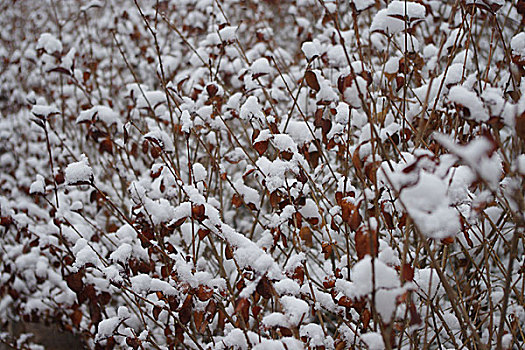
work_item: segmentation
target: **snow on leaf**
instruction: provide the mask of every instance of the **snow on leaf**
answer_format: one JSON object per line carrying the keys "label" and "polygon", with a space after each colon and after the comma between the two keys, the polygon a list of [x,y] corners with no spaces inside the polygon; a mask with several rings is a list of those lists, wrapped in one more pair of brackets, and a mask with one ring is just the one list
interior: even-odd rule
{"label": "snow on leaf", "polygon": [[92,168],[88,164],[88,160],[86,156],[82,153],[80,162],[75,162],[68,165],[65,170],[65,177],[66,183],[70,185],[91,184],[93,180],[93,172]]}
{"label": "snow on leaf", "polygon": [[63,48],[61,43],[56,37],[49,33],[43,33],[38,40],[36,47],[38,49],[42,49],[46,51],[46,53],[50,54],[61,53]]}

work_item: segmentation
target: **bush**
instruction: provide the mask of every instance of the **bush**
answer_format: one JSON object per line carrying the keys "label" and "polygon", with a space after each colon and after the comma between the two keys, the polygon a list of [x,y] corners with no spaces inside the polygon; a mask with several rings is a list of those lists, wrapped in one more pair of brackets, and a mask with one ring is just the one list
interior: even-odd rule
{"label": "bush", "polygon": [[[88,348],[190,349],[417,349],[422,348],[515,349],[524,347],[524,306],[525,45],[523,0],[399,1],[360,0],[242,1],[231,0],[2,2],[0,55],[4,63],[0,72],[0,214],[1,218],[0,313],[3,326],[20,322],[50,324],[77,335]],[[37,340],[5,331],[1,341],[17,348],[38,348]]]}

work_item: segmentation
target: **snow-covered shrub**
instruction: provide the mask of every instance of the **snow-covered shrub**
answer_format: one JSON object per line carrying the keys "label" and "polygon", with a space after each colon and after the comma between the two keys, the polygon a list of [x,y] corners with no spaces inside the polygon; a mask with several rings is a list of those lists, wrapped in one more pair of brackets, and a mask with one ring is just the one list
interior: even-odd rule
{"label": "snow-covered shrub", "polygon": [[81,338],[88,348],[175,349],[317,349],[522,348],[525,318],[524,301],[525,52],[524,1],[482,0],[439,1],[307,0],[288,1],[190,0],[148,1],[114,0],[88,1],[6,1],[1,4],[0,87],[0,316],[2,341],[16,347],[37,347],[30,338],[4,332],[13,321],[51,323]]}

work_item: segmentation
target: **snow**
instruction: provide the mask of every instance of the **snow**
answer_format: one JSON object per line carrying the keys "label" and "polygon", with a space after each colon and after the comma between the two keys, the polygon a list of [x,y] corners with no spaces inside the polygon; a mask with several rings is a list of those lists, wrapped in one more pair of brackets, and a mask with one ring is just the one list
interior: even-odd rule
{"label": "snow", "polygon": [[238,26],[227,26],[219,30],[219,35],[222,40],[223,41],[227,42],[234,41],[236,38],[236,33],[238,29]]}
{"label": "snow", "polygon": [[[291,120],[288,125],[286,132],[293,140],[298,146],[301,146],[312,141],[313,140],[313,136],[308,129],[306,122],[294,120]],[[310,129],[314,130],[313,129],[313,125],[310,125]]]}
{"label": "snow", "polygon": [[250,203],[254,204],[256,208],[259,208],[260,199],[260,195],[258,191],[245,185],[241,179],[239,179],[234,183],[234,187],[239,194],[243,197],[243,199],[246,203]]}
{"label": "snow", "polygon": [[283,307],[284,312],[290,325],[297,326],[300,322],[304,321],[308,314],[309,310],[309,306],[305,301],[292,296],[283,296],[279,299]]}
{"label": "snow", "polygon": [[137,108],[149,108],[151,105],[151,108],[155,109],[161,104],[166,102],[166,96],[165,92],[161,91],[144,91],[144,94],[139,92],[137,100]]}
{"label": "snow", "polygon": [[98,325],[97,341],[98,340],[100,340],[105,339],[113,335],[114,332],[119,325],[121,321],[119,317],[112,317],[101,321]]}
{"label": "snow", "polygon": [[81,111],[79,115],[76,120],[76,123],[79,123],[87,121],[92,121],[94,117],[109,126],[113,124],[119,124],[120,122],[118,113],[114,111],[109,107],[101,105],[97,105],[87,110]]}
{"label": "snow", "polygon": [[[0,320],[23,313],[41,320],[60,312],[64,328],[82,332],[86,347],[136,347],[166,349],[179,337],[176,347],[211,349],[287,349],[386,348],[385,325],[409,324],[405,332],[392,332],[395,346],[421,348],[426,339],[447,348],[478,342],[494,347],[500,313],[495,305],[502,302],[505,276],[512,276],[511,285],[521,285],[522,246],[512,262],[508,244],[519,227],[520,199],[525,171],[523,147],[525,37],[520,28],[522,17],[514,3],[501,0],[465,0],[458,8],[454,2],[427,0],[273,1],[199,0],[140,2],[140,11],[122,0],[90,2],[55,2],[52,12],[44,1],[10,2],[0,18],[9,45],[0,46],[0,243],[3,249],[0,264]],[[506,325],[525,320],[518,289],[509,289]],[[363,255],[358,232],[377,233],[378,256]],[[191,299],[191,316],[181,337],[182,303]],[[478,311],[459,321],[451,303]],[[248,301],[249,319],[239,322],[238,298]],[[459,291],[456,302],[445,294],[445,281]],[[496,33],[487,24],[496,18],[503,24]],[[37,348],[21,337],[18,348]],[[363,310],[374,312],[365,329]],[[458,285],[455,277],[476,275]],[[429,254],[434,254],[440,264],[431,267]],[[315,73],[316,86],[304,72]],[[488,243],[490,254],[479,254]],[[79,12],[87,27],[77,22]],[[113,152],[106,152],[110,139]]]}
{"label": "snow", "polygon": [[305,56],[308,61],[310,61],[316,57],[320,55],[318,47],[315,42],[304,42],[301,49]]}
{"label": "snow", "polygon": [[299,332],[301,337],[306,337],[309,339],[309,343],[311,347],[322,346],[326,346],[326,342],[325,335],[322,329],[318,324],[310,324],[302,325]]}
{"label": "snow", "polygon": [[517,34],[511,39],[510,46],[514,55],[517,55],[525,57],[525,33],[523,32],[522,32]]}
{"label": "snow", "polygon": [[43,33],[38,40],[36,47],[37,49],[41,49],[45,50],[48,54],[61,53],[63,49],[62,44],[56,37],[49,33]]}
{"label": "snow", "polygon": [[193,128],[193,122],[189,112],[186,110],[185,109],[182,113],[180,118],[181,122],[181,130],[186,133],[190,133],[192,128]]}
{"label": "snow", "polygon": [[363,334],[360,337],[361,341],[365,343],[369,350],[381,350],[385,349],[385,347],[383,339],[380,333],[376,332],[371,332]]}
{"label": "snow", "polygon": [[110,259],[116,262],[126,263],[131,256],[132,250],[132,246],[129,244],[125,243],[121,245],[110,255]]}
{"label": "snow", "polygon": [[262,108],[259,103],[257,97],[253,96],[249,96],[242,106],[240,110],[240,115],[242,119],[246,120],[250,120],[253,118],[257,119],[262,122],[264,122],[264,115],[262,111]]}
{"label": "snow", "polygon": [[294,141],[289,135],[283,134],[276,134],[273,138],[272,142],[276,148],[280,151],[289,152],[293,153],[297,152],[297,146]]}
{"label": "snow", "polygon": [[174,147],[173,142],[169,135],[163,130],[162,130],[157,127],[153,127],[150,131],[143,136],[144,139],[148,139],[154,142],[153,143],[153,144],[161,147],[167,152],[172,152],[174,151]]}
{"label": "snow", "polygon": [[426,10],[424,6],[420,4],[415,2],[399,1],[393,1],[388,4],[387,10],[387,16],[400,16],[404,17],[407,16],[409,20],[413,21],[415,19],[425,19]]}
{"label": "snow", "polygon": [[471,91],[466,88],[462,86],[455,86],[450,89],[448,96],[450,102],[456,103],[469,109],[471,118],[478,122],[484,122],[488,120],[489,116],[484,107],[482,102],[475,92]]}
{"label": "snow", "polygon": [[253,74],[269,74],[272,70],[267,58],[259,58],[252,63],[251,68],[250,68]]}
{"label": "snow", "polygon": [[439,294],[443,293],[443,289],[438,275],[434,269],[428,268],[424,268],[422,269],[416,269],[414,276],[414,281],[418,287],[418,293],[422,293],[426,296],[432,298]]}
{"label": "snow", "polygon": [[59,111],[56,107],[52,106],[44,105],[38,105],[38,104],[32,106],[31,113],[38,117],[48,118],[53,115],[59,113]]}
{"label": "snow", "polygon": [[81,160],[77,162],[72,163],[67,166],[65,170],[65,179],[67,184],[71,185],[84,184],[90,184],[93,180],[93,172],[92,168],[88,164],[88,159],[83,153],[81,156]]}
{"label": "snow", "polygon": [[517,159],[517,168],[518,172],[522,175],[525,175],[525,154],[521,154]]}
{"label": "snow", "polygon": [[[350,275],[353,282],[352,287],[352,293],[355,297],[369,295],[373,289],[372,266],[372,258],[368,255],[353,266]],[[396,271],[382,262],[376,259],[373,260],[375,278],[374,279],[376,289],[386,288],[387,289],[396,288],[400,286],[400,282]]]}
{"label": "snow", "polygon": [[149,292],[151,287],[152,282],[152,278],[148,275],[144,274],[141,274],[130,278],[131,286],[132,289],[135,293],[140,294],[144,294]]}
{"label": "snow", "polygon": [[445,182],[434,174],[423,171],[419,174],[419,179],[417,184],[403,189],[400,194],[400,198],[407,211],[410,215],[422,233],[432,238],[443,238],[453,236],[460,231],[459,215],[456,210],[449,205],[447,194],[447,186]]}
{"label": "snow", "polygon": [[29,191],[30,194],[45,194],[45,180],[43,176],[39,174],[36,175],[36,179],[31,185]]}
{"label": "snow", "polygon": [[469,143],[465,145],[458,145],[447,135],[435,133],[433,136],[436,140],[451,152],[457,156],[474,171],[482,179],[487,182],[490,186],[495,187],[499,182],[500,178],[503,174],[503,168],[498,153],[490,154],[494,146],[486,137],[477,137]]}
{"label": "snow", "polygon": [[352,0],[355,6],[357,11],[362,11],[367,9],[371,7],[375,4],[375,0]]}
{"label": "snow", "polygon": [[193,172],[193,175],[196,182],[205,181],[208,175],[206,170],[204,166],[203,165],[199,163],[195,163],[192,168]]}

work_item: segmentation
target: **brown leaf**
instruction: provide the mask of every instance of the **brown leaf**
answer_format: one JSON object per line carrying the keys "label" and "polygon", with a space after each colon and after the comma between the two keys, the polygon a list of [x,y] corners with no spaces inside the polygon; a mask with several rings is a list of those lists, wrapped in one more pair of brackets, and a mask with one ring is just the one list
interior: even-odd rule
{"label": "brown leaf", "polygon": [[323,242],[322,245],[322,253],[324,254],[324,258],[327,259],[331,256],[333,252],[333,248],[331,243],[327,242]]}
{"label": "brown leaf", "polygon": [[271,283],[268,278],[265,275],[259,282],[256,288],[257,293],[259,293],[262,297],[266,299],[270,299],[272,297],[273,293],[273,287]]}
{"label": "brown leaf", "polygon": [[441,238],[441,242],[446,245],[450,245],[450,244],[454,243],[455,239],[454,237],[447,237],[442,239]]}
{"label": "brown leaf", "polygon": [[412,281],[414,277],[414,268],[408,264],[407,265],[406,263],[401,266],[401,279],[404,281]]}
{"label": "brown leaf", "polygon": [[213,299],[211,299],[206,307],[206,312],[209,314],[208,319],[208,320],[212,321],[216,313],[217,308],[216,303]]}
{"label": "brown leaf", "polygon": [[411,326],[422,323],[422,320],[419,314],[416,309],[415,304],[412,302],[410,302],[409,308],[410,316],[410,320],[409,325]]}
{"label": "brown leaf", "polygon": [[219,309],[218,312],[218,316],[217,327],[219,330],[223,330],[225,325],[226,317],[226,316],[223,310],[221,309]]}
{"label": "brown leaf", "polygon": [[330,289],[334,287],[335,287],[336,279],[332,276],[328,277],[328,276],[324,279],[323,283],[323,287],[326,289]]}
{"label": "brown leaf", "polygon": [[194,316],[195,327],[196,327],[198,332],[200,333],[204,332],[205,329],[207,324],[206,320],[204,318],[204,312],[202,311],[195,311],[193,316]]}
{"label": "brown leaf", "polygon": [[198,235],[200,240],[202,240],[207,236],[210,234],[210,230],[208,229],[202,229],[202,228],[198,230]]}
{"label": "brown leaf", "polygon": [[316,92],[320,90],[320,86],[316,75],[314,72],[309,70],[310,71],[306,71],[305,76],[305,80],[308,86],[312,89],[316,91]]}
{"label": "brown leaf", "polygon": [[281,200],[281,198],[279,192],[276,190],[270,194],[270,203],[273,208],[278,208],[279,203]]}
{"label": "brown leaf", "polygon": [[363,324],[363,330],[367,331],[365,330],[368,328],[371,317],[371,314],[369,310],[368,309],[364,309],[361,314],[361,320]]}
{"label": "brown leaf", "polygon": [[67,284],[70,289],[77,293],[81,292],[84,286],[82,279],[83,275],[83,274],[80,270],[79,272],[68,275],[65,279]]}
{"label": "brown leaf", "polygon": [[233,251],[233,250],[229,244],[228,244],[225,249],[225,256],[227,260],[233,259],[234,256]]}
{"label": "brown leaf", "polygon": [[216,95],[218,91],[218,87],[214,84],[210,84],[206,86],[206,90],[210,98],[215,96]]}
{"label": "brown leaf", "polygon": [[239,298],[236,303],[235,312],[238,316],[242,317],[245,322],[247,322],[249,318],[250,304],[249,300],[245,298]]}
{"label": "brown leaf", "polygon": [[81,311],[80,308],[76,308],[70,316],[71,320],[73,325],[78,328],[82,319],[83,316]]}
{"label": "brown leaf", "polygon": [[235,208],[239,208],[243,203],[243,199],[236,193],[235,193],[232,198],[232,204]]}
{"label": "brown leaf", "polygon": [[96,303],[90,303],[89,306],[91,320],[93,324],[98,325],[102,319],[102,316],[100,308]]}
{"label": "brown leaf", "polygon": [[153,318],[156,320],[158,320],[160,313],[162,310],[162,308],[160,306],[156,305],[153,308]]}
{"label": "brown leaf", "polygon": [[179,318],[181,322],[181,323],[186,324],[190,321],[192,312],[193,301],[192,300],[192,295],[188,295],[185,300],[179,311]]}
{"label": "brown leaf", "polygon": [[300,238],[305,242],[306,246],[311,247],[313,246],[313,242],[311,229],[307,226],[305,226],[300,229],[299,234]]}
{"label": "brown leaf", "polygon": [[301,266],[297,266],[299,267],[296,267],[293,273],[292,278],[300,282],[299,283],[299,284],[303,284],[305,275],[304,270],[305,269]]}
{"label": "brown leaf", "polygon": [[66,75],[71,76],[71,71],[65,68],[61,67],[56,67],[47,71],[48,73],[53,72],[55,72]]}
{"label": "brown leaf", "polygon": [[192,217],[198,221],[203,221],[205,218],[205,206],[202,204],[198,205],[193,205],[192,208]]}
{"label": "brown leaf", "polygon": [[254,144],[253,146],[257,152],[260,156],[264,154],[268,148],[269,142],[268,140],[263,140],[265,141],[259,141],[255,143]]}
{"label": "brown leaf", "polygon": [[209,287],[202,285],[200,285],[196,293],[197,296],[200,301],[206,301],[210,299],[213,295],[213,289],[212,289]]}
{"label": "brown leaf", "polygon": [[355,208],[352,213],[350,217],[350,219],[348,223],[351,229],[355,231],[358,229],[361,224],[362,220],[362,218],[360,214],[359,213],[358,208]]}
{"label": "brown leaf", "polygon": [[[378,247],[377,238],[375,231],[369,232],[371,231],[365,232],[365,229],[362,227],[358,229],[355,235],[355,245],[358,258],[360,260],[366,255],[377,256]],[[372,247],[370,246],[372,242]]]}
{"label": "brown leaf", "polygon": [[252,314],[256,319],[257,317],[262,310],[262,307],[258,305],[253,305],[251,309],[252,310]]}
{"label": "brown leaf", "polygon": [[108,137],[109,138],[104,138],[100,143],[100,153],[104,153],[105,152],[111,154],[113,154],[113,144],[112,140]]}

